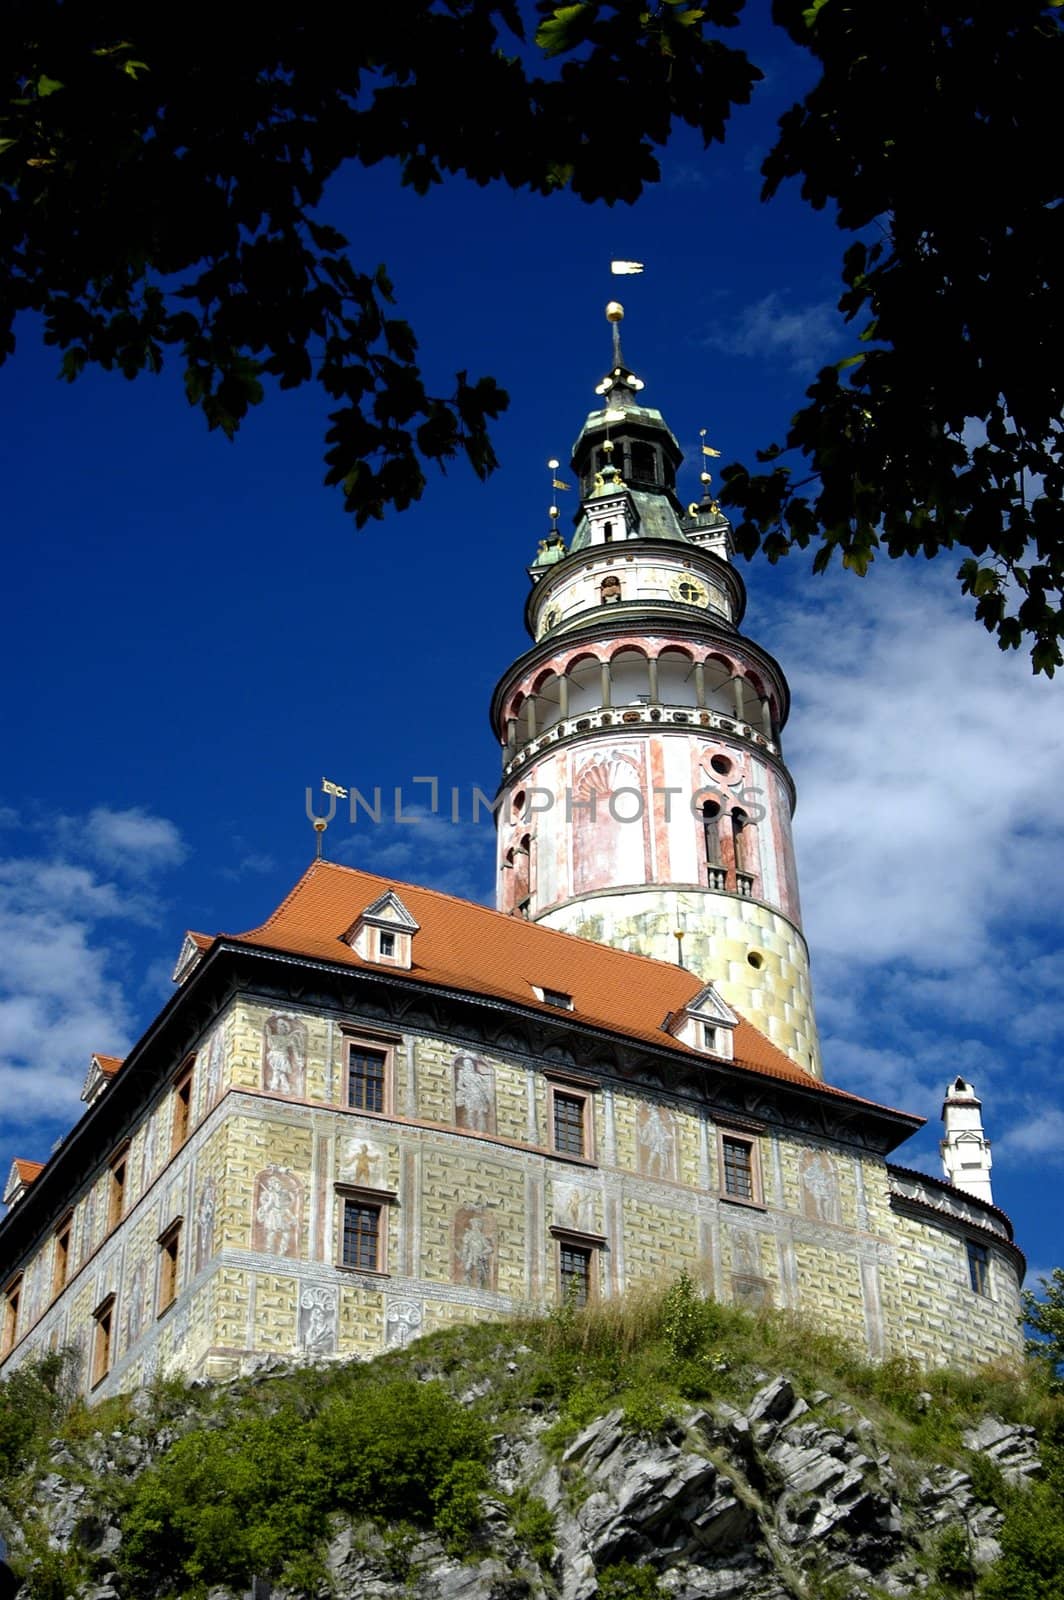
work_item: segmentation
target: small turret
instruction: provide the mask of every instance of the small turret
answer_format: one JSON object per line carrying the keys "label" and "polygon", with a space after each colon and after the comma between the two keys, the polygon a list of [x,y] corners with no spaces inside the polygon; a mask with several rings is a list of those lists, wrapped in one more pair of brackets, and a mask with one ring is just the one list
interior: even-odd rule
{"label": "small turret", "polygon": [[945,1131],[940,1144],[940,1152],[947,1181],[956,1187],[989,1203],[993,1202],[990,1174],[992,1163],[990,1141],[985,1137],[981,1115],[982,1104],[976,1095],[973,1086],[959,1075],[947,1088],[941,1114]]}

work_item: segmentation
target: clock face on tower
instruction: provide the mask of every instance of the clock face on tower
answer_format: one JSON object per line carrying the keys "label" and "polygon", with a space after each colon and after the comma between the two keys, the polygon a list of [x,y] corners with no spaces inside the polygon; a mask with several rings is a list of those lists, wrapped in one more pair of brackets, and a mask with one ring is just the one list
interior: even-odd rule
{"label": "clock face on tower", "polygon": [[677,575],[670,581],[669,590],[673,599],[685,603],[703,607],[708,605],[708,592],[704,586],[696,580],[686,575]]}

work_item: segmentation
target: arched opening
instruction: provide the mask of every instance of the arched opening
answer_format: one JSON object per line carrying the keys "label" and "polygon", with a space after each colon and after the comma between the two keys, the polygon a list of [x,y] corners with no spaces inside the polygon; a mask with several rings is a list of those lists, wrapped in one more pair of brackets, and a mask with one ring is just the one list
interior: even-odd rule
{"label": "arched opening", "polygon": [[661,652],[658,658],[658,696],[663,705],[693,707],[697,704],[694,664],[685,652],[675,648],[667,648]]}
{"label": "arched opening", "polygon": [[704,663],[705,687],[705,702],[707,709],[730,716],[734,716],[734,701],[730,691],[732,672],[731,664],[716,656],[709,656]]}
{"label": "arched opening", "polygon": [[571,663],[566,674],[569,681],[569,698],[570,716],[579,716],[601,706],[603,702],[602,687],[602,664],[597,658],[585,656]]}
{"label": "arched opening", "polygon": [[630,460],[629,475],[632,481],[655,484],[659,482],[658,453],[652,445],[634,441],[630,448]]}
{"label": "arched opening", "polygon": [[756,846],[748,815],[741,807],[734,807],[730,812],[733,840],[736,886],[736,893],[748,897],[753,896]]}
{"label": "arched opening", "polygon": [[709,798],[702,804],[702,820],[704,847],[708,886],[712,889],[724,889],[726,882],[726,874],[722,863],[720,829],[722,810],[720,802]]}
{"label": "arched opening", "polygon": [[617,652],[611,659],[612,695],[613,704],[619,707],[627,705],[647,705],[650,695],[648,657],[641,651],[627,647]]}
{"label": "arched opening", "polygon": [[534,687],[537,706],[537,728],[540,736],[557,723],[562,714],[560,680],[554,671],[541,676]]}

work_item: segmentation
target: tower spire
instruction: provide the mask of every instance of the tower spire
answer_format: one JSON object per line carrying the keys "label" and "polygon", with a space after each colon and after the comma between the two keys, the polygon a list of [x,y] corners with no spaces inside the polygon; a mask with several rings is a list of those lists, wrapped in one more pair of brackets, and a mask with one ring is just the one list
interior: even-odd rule
{"label": "tower spire", "polygon": [[606,317],[612,328],[612,368],[596,387],[595,393],[603,397],[606,408],[623,410],[632,405],[636,395],[646,386],[625,363],[621,342],[620,325],[624,317],[624,307],[620,302],[610,301],[606,307]]}

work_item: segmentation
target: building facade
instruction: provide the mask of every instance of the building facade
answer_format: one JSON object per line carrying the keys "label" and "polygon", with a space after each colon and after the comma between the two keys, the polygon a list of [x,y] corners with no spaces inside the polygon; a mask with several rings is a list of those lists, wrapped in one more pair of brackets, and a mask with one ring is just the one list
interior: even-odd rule
{"label": "building facade", "polygon": [[499,815],[499,910],[317,860],[263,926],[244,935],[186,936],[170,1001],[126,1058],[91,1057],[83,1116],[46,1163],[15,1162],[0,1226],[1,1371],[62,1345],[76,1348],[86,1392],[127,1391],[163,1368],[222,1378],[269,1354],[310,1359],[367,1356],[447,1324],[658,1285],[685,1267],[709,1294],[744,1305],[790,1308],[878,1357],[962,1364],[1017,1357],[1023,1259],[990,1196],[988,1152],[972,1087],[959,1078],[947,1095],[948,1184],[888,1161],[921,1120],[834,1088],[821,1075],[789,831],[794,789],[780,754],[788,688],[776,663],[737,631],[744,601],[724,518],[709,499],[684,509],[674,495],[679,449],[659,414],[643,407],[616,341],[614,366],[573,453],[583,498],[571,547],[552,535],[536,559],[528,617],[534,645],[502,679],[493,708],[505,760]]}

